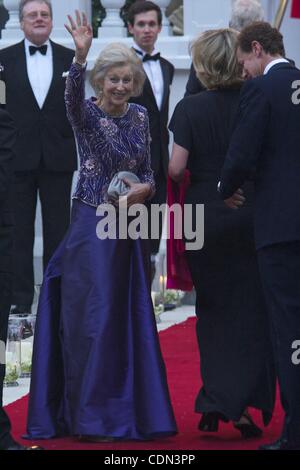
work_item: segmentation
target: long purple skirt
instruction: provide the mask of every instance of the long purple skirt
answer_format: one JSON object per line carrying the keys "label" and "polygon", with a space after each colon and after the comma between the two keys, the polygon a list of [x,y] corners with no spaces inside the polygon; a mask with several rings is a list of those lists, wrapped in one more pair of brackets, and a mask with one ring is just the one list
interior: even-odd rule
{"label": "long purple skirt", "polygon": [[176,434],[176,426],[169,395],[165,369],[161,354],[149,288],[148,242],[144,240],[98,240],[95,227],[101,218],[96,216],[96,209],[81,202],[74,201],[71,225],[67,234],[50,261],[45,273],[39,303],[35,336],[27,429],[29,438],[36,439],[67,435],[94,435],[130,439],[147,439]]}

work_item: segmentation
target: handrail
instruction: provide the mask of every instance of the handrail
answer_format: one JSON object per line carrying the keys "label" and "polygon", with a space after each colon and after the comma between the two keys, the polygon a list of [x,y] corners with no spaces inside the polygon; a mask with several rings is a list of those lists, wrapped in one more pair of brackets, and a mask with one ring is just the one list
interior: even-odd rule
{"label": "handrail", "polygon": [[275,18],[274,23],[274,27],[280,30],[288,4],[288,0],[280,0],[280,2]]}

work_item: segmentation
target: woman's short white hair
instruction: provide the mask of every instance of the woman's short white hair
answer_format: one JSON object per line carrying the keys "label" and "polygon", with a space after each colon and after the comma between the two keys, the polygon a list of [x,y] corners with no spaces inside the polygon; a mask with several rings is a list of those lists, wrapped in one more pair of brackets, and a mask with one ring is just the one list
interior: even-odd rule
{"label": "woman's short white hair", "polygon": [[133,74],[133,91],[132,96],[139,96],[142,92],[146,76],[143,68],[142,61],[132,49],[121,43],[113,43],[106,46],[99,55],[91,72],[90,81],[91,84],[94,89],[97,96],[101,93],[103,82],[109,70],[114,67],[125,66],[130,66]]}
{"label": "woman's short white hair", "polygon": [[264,11],[261,4],[260,0],[235,0],[233,6],[231,19],[229,23],[230,28],[240,31],[245,27],[249,25],[254,22],[260,21],[264,21]]}

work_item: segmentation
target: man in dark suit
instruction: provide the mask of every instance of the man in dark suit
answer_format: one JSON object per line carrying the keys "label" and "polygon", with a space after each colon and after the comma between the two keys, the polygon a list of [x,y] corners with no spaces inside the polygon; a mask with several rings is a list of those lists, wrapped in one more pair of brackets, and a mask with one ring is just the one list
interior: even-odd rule
{"label": "man in dark suit", "polygon": [[20,22],[25,38],[22,42],[0,51],[0,62],[4,69],[3,74],[7,90],[7,109],[13,118],[17,128],[17,138],[14,150],[16,154],[14,165],[15,175],[14,187],[15,199],[15,217],[16,221],[15,242],[13,302],[16,306],[12,311],[16,313],[30,312],[34,290],[33,255],[34,231],[37,197],[38,192],[41,202],[43,225],[43,242],[44,246],[43,259],[44,268],[69,226],[70,212],[70,196],[73,173],[77,166],[76,148],[72,130],[66,116],[64,98],[65,79],[62,72],[68,71],[74,55],[73,51],[52,42],[48,39],[52,29],[52,10],[50,0],[21,0],[20,5]]}
{"label": "man in dark suit", "polygon": [[222,173],[219,191],[229,206],[235,209],[242,205],[244,199],[240,187],[247,178],[254,177],[256,189],[255,224],[255,237],[261,276],[272,329],[273,343],[282,402],[285,413],[284,427],[280,439],[274,443],[260,447],[267,450],[300,449],[300,366],[295,353],[300,337],[300,164],[299,152],[300,146],[300,71],[290,64],[282,55],[284,48],[281,34],[267,23],[258,22],[249,26],[242,31],[239,37],[237,55],[247,77],[256,77],[247,81],[243,87],[241,93],[237,128],[233,135]]}
{"label": "man in dark suit", "polygon": [[[174,71],[173,65],[161,56],[155,49],[155,44],[162,27],[162,13],[158,5],[150,1],[138,1],[133,4],[129,10],[128,15],[128,26],[129,32],[134,36],[134,49],[143,62],[144,69],[147,76],[142,95],[131,100],[147,108],[149,114],[151,141],[151,164],[154,174],[156,189],[156,193],[150,204],[164,204],[166,201],[166,186],[169,158],[168,143],[169,145],[168,119],[170,88],[173,79]],[[159,250],[160,239],[153,239],[151,241],[152,275],[154,274],[154,270],[155,256]],[[162,228],[162,224],[160,224],[159,236],[161,237]]]}
{"label": "man in dark suit", "polygon": [[15,141],[16,134],[12,119],[7,112],[0,108],[0,450],[25,450],[27,448],[14,441],[10,433],[11,425],[8,417],[3,408],[3,384],[5,373],[5,346],[7,337],[8,323],[8,319],[11,302],[12,286],[12,275],[13,229],[12,192],[13,164],[13,153],[12,149]]}

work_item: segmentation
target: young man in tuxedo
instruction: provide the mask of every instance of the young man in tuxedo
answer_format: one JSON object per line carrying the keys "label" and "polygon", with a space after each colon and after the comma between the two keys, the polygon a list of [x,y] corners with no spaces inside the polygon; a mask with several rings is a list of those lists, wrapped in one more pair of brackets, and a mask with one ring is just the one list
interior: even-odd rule
{"label": "young man in tuxedo", "polygon": [[228,206],[237,209],[243,204],[244,200],[240,187],[248,177],[254,178],[256,190],[255,219],[255,236],[260,272],[271,324],[275,357],[282,403],[285,413],[285,420],[281,438],[274,443],[262,446],[262,450],[300,450],[300,366],[296,349],[299,345],[300,339],[300,166],[299,152],[300,146],[300,71],[284,58],[284,46],[281,34],[267,23],[256,22],[242,30],[238,40],[237,56],[246,76],[254,78],[247,80],[241,91],[239,111],[236,128],[232,138],[222,172],[219,188],[222,198],[226,200]]}
{"label": "young man in tuxedo", "polygon": [[52,42],[49,38],[52,28],[52,8],[49,0],[21,0],[19,7],[20,24],[25,36],[24,41],[0,51],[0,63],[3,68],[3,77],[6,83],[7,104],[6,108],[14,120],[17,130],[17,138],[14,148],[16,156],[14,163],[15,179],[14,177],[15,239],[13,303],[15,307],[13,313],[30,313],[34,290],[33,249],[35,233],[34,227],[36,212],[37,194],[39,193],[41,204],[43,224],[43,263],[45,267],[49,259],[63,237],[69,225],[70,213],[70,196],[73,172],[77,167],[76,148],[72,130],[66,116],[64,100],[65,79],[62,72],[68,71],[74,55],[73,51]]}
{"label": "young man in tuxedo", "polygon": [[[168,144],[169,144],[168,121],[170,86],[172,83],[174,72],[174,68],[172,64],[162,57],[160,55],[155,48],[155,44],[162,27],[162,13],[158,5],[150,1],[137,1],[130,8],[128,12],[128,28],[134,39],[134,43],[133,47],[143,62],[144,70],[147,76],[142,95],[131,100],[147,108],[149,117],[151,140],[151,166],[154,172],[156,191],[155,195],[151,201],[151,204],[162,204],[166,203],[166,186],[169,157]],[[151,249],[152,279],[154,277],[155,271],[155,256],[158,252],[162,230],[162,223],[160,223],[159,235],[160,239],[150,239]]]}

